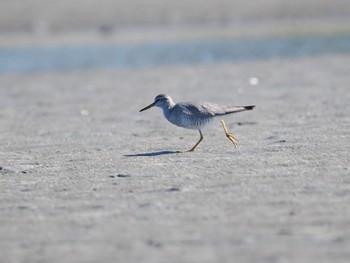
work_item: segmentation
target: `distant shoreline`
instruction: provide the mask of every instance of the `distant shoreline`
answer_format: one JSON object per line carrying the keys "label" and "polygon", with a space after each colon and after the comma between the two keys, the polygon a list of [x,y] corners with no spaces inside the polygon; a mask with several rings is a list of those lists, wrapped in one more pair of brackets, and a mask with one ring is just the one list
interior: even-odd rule
{"label": "distant shoreline", "polygon": [[150,1],[138,0],[114,0],[86,1],[80,0],[72,2],[67,0],[56,1],[38,0],[19,0],[15,1],[0,1],[0,32],[9,32],[13,31],[32,32],[39,34],[47,32],[59,32],[72,30],[99,29],[103,31],[108,31],[117,27],[154,26],[162,25],[175,26],[183,26],[207,24],[220,25],[224,26],[236,23],[247,23],[256,21],[294,19],[312,19],[345,18],[350,17],[350,2],[346,0],[310,0],[306,2],[278,0],[250,1],[228,0],[196,0],[192,1],[180,0],[176,1],[168,0],[154,0]]}
{"label": "distant shoreline", "polygon": [[316,35],[250,38],[221,38],[167,42],[163,41],[140,43],[117,44],[109,43],[101,44],[60,45],[41,47],[35,47],[0,48],[0,74],[48,71],[104,69],[139,68],[146,68],[167,65],[196,64],[223,62],[236,62],[282,58],[296,58],[322,55],[327,54],[350,54],[350,34],[343,35]]}

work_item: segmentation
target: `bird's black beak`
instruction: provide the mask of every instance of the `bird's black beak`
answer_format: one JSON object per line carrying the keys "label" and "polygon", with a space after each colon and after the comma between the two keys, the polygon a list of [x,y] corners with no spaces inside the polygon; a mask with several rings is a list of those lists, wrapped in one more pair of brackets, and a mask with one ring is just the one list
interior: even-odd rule
{"label": "bird's black beak", "polygon": [[144,108],[139,111],[140,112],[141,112],[150,108],[154,106],[155,106],[155,102],[151,104]]}

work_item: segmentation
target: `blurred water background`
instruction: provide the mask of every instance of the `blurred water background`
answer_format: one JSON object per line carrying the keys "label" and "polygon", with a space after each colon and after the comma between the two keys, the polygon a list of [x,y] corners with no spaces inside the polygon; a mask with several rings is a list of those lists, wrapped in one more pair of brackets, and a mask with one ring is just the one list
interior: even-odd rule
{"label": "blurred water background", "polygon": [[149,0],[113,0],[90,1],[14,0],[10,1],[0,0],[0,74],[24,72],[118,68],[137,68],[170,65],[271,59],[278,58],[289,59],[307,56],[314,56],[326,54],[344,54],[350,52],[350,0],[336,0],[332,1],[322,0],[298,1],[276,0],[195,0],[191,1]]}

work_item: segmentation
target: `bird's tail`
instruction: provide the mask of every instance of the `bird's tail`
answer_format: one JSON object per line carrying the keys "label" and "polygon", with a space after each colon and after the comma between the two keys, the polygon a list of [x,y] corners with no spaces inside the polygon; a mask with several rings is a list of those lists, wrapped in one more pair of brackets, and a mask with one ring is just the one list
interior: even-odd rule
{"label": "bird's tail", "polygon": [[229,108],[225,113],[225,114],[229,114],[233,113],[240,112],[248,110],[252,110],[255,106],[256,105],[252,105],[248,106],[238,106]]}
{"label": "bird's tail", "polygon": [[250,106],[244,106],[244,109],[247,110],[252,110],[255,106],[256,105],[252,105]]}

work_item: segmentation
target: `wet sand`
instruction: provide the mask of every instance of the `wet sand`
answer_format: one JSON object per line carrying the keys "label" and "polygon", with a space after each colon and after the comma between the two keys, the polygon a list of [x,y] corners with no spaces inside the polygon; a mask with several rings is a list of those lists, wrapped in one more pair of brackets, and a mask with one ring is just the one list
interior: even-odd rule
{"label": "wet sand", "polygon": [[[1,101],[0,106],[0,262],[272,262],[350,262],[350,179],[349,175],[350,107],[349,70],[350,56],[347,52],[295,58],[271,58],[264,60],[167,65],[157,67],[63,71],[42,71],[22,73],[0,74]],[[277,21],[289,9],[279,5],[265,13],[254,9],[261,17],[223,15],[225,5],[221,3],[213,14],[219,14],[215,23],[224,24],[228,16],[229,25],[218,32],[216,26],[200,31],[195,25],[183,27],[180,22],[189,23],[205,20],[206,10],[213,9],[210,3],[186,20],[188,13],[174,21],[176,27],[134,28],[113,28],[119,22],[102,16],[83,12],[75,19],[74,30],[82,25],[103,28],[104,34],[88,31],[65,31],[68,20],[56,15],[63,11],[64,1],[47,8],[36,21],[35,8],[14,20],[1,15],[3,30],[16,30],[14,34],[0,33],[0,46],[39,46],[81,43],[136,43],[160,40],[181,41],[194,37],[200,39],[209,36],[233,37],[305,34],[341,34],[349,31],[347,24],[332,16],[347,13],[347,5],[327,9],[296,6],[288,11],[305,10],[305,16],[313,16],[306,27],[303,21]],[[181,129],[166,122],[159,108],[140,113],[139,109],[149,104],[160,93],[168,93],[175,101],[202,100],[231,105],[256,105],[255,110],[230,116],[226,120],[229,129],[239,140],[239,147],[235,149],[218,123],[203,131],[204,139],[194,153],[175,153],[191,148],[199,138],[198,131]],[[145,16],[124,16],[126,24],[138,17],[146,24],[152,24],[153,16]],[[0,13],[17,7],[3,2],[9,9],[0,9]],[[256,86],[250,83],[252,77],[260,80]],[[149,13],[160,14],[163,7]],[[155,24],[159,26],[162,17],[158,16]],[[273,21],[264,21],[272,13]],[[313,19],[324,15],[330,19]],[[27,23],[32,33],[25,32]],[[86,17],[93,20],[86,24]]]}
{"label": "wet sand", "polygon": [[[6,262],[164,262],[261,262],[347,262],[350,256],[349,207],[350,190],[349,169],[349,103],[348,74],[349,56],[324,56],[313,58],[170,67],[136,70],[25,74],[0,76],[2,99],[0,118],[1,150],[0,233],[1,261]],[[189,149],[198,139],[197,132],[175,127],[165,121],[159,108],[139,113],[140,108],[149,104],[157,93],[170,93],[176,101],[197,99],[235,105],[256,104],[256,109],[227,118],[228,127],[239,140],[240,145],[236,150],[225,136],[220,125],[215,125],[204,132],[205,139],[195,152],[176,154],[175,151]],[[252,76],[260,79],[259,85],[253,86],[248,83]]]}

